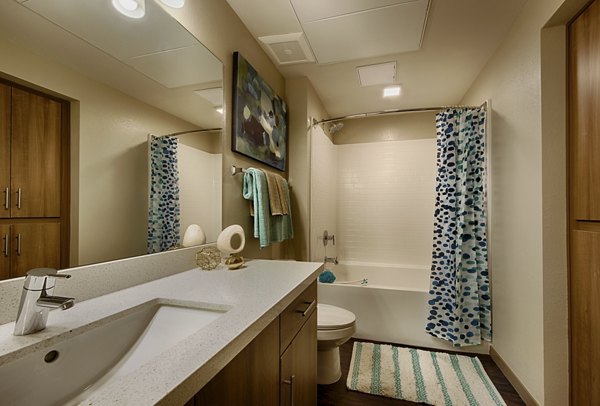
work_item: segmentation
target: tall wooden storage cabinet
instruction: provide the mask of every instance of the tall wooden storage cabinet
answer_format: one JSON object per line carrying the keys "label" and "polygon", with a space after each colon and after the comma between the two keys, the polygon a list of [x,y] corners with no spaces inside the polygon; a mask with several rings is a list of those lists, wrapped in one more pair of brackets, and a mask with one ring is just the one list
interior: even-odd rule
{"label": "tall wooden storage cabinet", "polygon": [[569,290],[571,405],[600,405],[600,180],[600,0],[595,0],[569,25],[569,189],[569,241]]}
{"label": "tall wooden storage cabinet", "polygon": [[9,84],[0,83],[0,188],[3,192],[0,207],[0,231],[3,257],[0,261],[0,279],[22,276],[29,270],[38,267],[58,268],[67,266],[68,250],[68,139],[65,127],[69,104],[40,93]]}

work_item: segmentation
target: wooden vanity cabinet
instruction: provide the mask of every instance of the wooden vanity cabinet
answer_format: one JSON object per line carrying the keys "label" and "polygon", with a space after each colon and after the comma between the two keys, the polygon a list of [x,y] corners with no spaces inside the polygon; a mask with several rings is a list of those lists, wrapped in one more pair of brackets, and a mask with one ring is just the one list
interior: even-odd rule
{"label": "wooden vanity cabinet", "polygon": [[68,203],[69,153],[68,130],[69,106],[66,102],[16,84],[0,82],[0,193],[0,232],[2,248],[2,258],[0,262],[0,279],[22,276],[30,269],[38,267],[62,268],[68,266],[69,251],[68,220],[69,210]]}
{"label": "wooden vanity cabinet", "polygon": [[277,353],[279,329],[279,320],[276,319],[266,328],[239,354],[204,387],[195,397],[195,406],[239,405],[255,405],[278,406],[279,364],[279,358]]}
{"label": "wooden vanity cabinet", "polygon": [[281,376],[280,383],[280,406],[316,405],[317,397],[317,384],[316,380],[317,360],[317,286],[315,281],[288,306],[280,315],[280,372]]}
{"label": "wooden vanity cabinet", "polygon": [[317,363],[317,312],[313,311],[311,315],[295,337],[280,359],[280,371],[281,375],[280,394],[280,405],[285,406],[308,405],[316,405],[317,397],[317,381],[316,377]]}
{"label": "wooden vanity cabinet", "polygon": [[292,406],[315,406],[317,401],[317,314],[316,309],[317,287],[316,281],[303,292],[266,328],[188,402],[185,406],[274,406],[279,405]]}

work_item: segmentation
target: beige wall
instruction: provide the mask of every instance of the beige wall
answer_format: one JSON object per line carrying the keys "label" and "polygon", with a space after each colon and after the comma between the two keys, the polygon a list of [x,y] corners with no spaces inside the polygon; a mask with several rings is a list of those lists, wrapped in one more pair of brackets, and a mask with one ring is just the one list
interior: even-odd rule
{"label": "beige wall", "polygon": [[[492,114],[491,147],[492,207],[490,227],[490,245],[493,298],[494,348],[537,402],[543,405],[568,405],[568,368],[566,216],[565,65],[565,22],[574,15],[584,2],[579,0],[530,0],[526,5],[501,46],[462,100],[466,104],[476,104],[491,98]],[[558,27],[541,30],[552,17]]]}
{"label": "beige wall", "polygon": [[309,241],[310,235],[310,203],[311,189],[310,185],[311,167],[311,153],[310,148],[311,142],[310,119],[322,120],[329,117],[313,87],[306,77],[288,79],[286,83],[286,91],[290,113],[290,138],[289,177],[290,183],[293,187],[292,201],[293,205],[294,231],[295,235],[293,243],[286,254],[288,258],[299,260],[308,260],[310,247]]}
{"label": "beige wall", "polygon": [[[230,169],[232,164],[244,167],[270,168],[258,162],[231,151],[233,51],[239,51],[274,90],[279,95],[285,98],[285,83],[283,77],[237,16],[224,0],[199,0],[187,3],[185,9],[178,10],[172,9],[168,10],[180,23],[224,63],[224,90],[225,104],[224,109],[225,125],[223,149],[223,228],[233,224],[240,224],[246,232],[246,247],[242,255],[252,258],[279,258],[285,249],[285,244],[276,244],[261,250],[256,239],[252,237],[253,225],[249,212],[248,202],[242,198],[242,175],[231,176]],[[295,152],[290,145],[288,155]]]}
{"label": "beige wall", "polygon": [[33,84],[41,90],[72,99],[72,145],[71,216],[73,220],[71,227],[71,264],[85,264],[138,255],[146,253],[147,215],[147,133],[161,134],[193,128],[190,124],[103,85],[61,65],[27,52],[0,37],[0,70],[4,77],[29,85]]}

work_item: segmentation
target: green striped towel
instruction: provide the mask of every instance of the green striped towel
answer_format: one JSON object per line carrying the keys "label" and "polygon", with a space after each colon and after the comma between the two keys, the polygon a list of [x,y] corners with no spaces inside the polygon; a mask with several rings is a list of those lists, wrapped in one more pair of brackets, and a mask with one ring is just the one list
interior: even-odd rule
{"label": "green striped towel", "polygon": [[507,406],[486,373],[480,361],[474,357],[426,351],[373,343],[355,342],[347,382],[348,389],[388,397],[433,405],[450,406]]}

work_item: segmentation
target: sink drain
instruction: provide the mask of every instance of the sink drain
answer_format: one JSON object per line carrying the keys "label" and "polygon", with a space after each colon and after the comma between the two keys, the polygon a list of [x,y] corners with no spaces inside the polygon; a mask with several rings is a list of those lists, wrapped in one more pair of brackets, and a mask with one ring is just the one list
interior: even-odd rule
{"label": "sink drain", "polygon": [[44,360],[47,363],[51,363],[57,360],[59,356],[59,352],[55,350],[52,350],[45,355]]}

